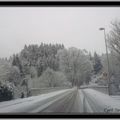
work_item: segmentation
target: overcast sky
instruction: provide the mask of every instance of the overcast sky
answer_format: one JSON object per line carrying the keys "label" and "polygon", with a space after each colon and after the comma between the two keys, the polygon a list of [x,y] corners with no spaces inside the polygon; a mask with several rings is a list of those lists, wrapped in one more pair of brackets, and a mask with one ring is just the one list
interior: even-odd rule
{"label": "overcast sky", "polygon": [[87,50],[92,52],[96,51],[100,54],[105,53],[105,49],[104,36],[103,31],[98,31],[99,27],[105,27],[107,32],[110,30],[109,25],[110,27],[110,22],[115,20],[116,19],[120,20],[120,8],[114,7],[97,7],[99,8],[93,7],[40,7],[13,7],[15,8],[9,7],[1,7],[0,10],[0,57],[8,57],[11,55],[15,53],[19,53],[23,48],[25,44],[29,45],[30,44],[36,44],[40,45],[41,42],[48,43],[63,43],[67,48],[70,47],[76,47],[80,49],[87,49]]}

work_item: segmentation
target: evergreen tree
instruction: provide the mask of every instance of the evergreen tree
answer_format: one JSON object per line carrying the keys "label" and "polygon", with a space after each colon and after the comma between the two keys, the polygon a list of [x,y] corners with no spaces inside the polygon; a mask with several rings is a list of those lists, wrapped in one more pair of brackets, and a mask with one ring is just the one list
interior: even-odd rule
{"label": "evergreen tree", "polygon": [[43,72],[49,67],[50,68],[56,71],[57,70],[59,69],[59,62],[57,57],[56,57],[58,50],[63,49],[64,49],[64,45],[62,44],[51,44],[51,43],[49,44],[41,43],[40,46],[36,45],[25,45],[23,50],[20,52],[19,56],[17,55],[13,55],[12,61],[12,65],[15,66],[17,66],[20,70],[20,71],[24,76],[30,74],[30,71],[31,67],[35,67],[35,68],[37,71],[37,76],[39,77],[42,73]]}
{"label": "evergreen tree", "polygon": [[94,56],[94,61],[93,66],[95,74],[96,74],[100,72],[102,68],[102,64],[100,58],[95,51]]}
{"label": "evergreen tree", "polygon": [[89,58],[92,62],[93,59],[90,51],[89,53]]}
{"label": "evergreen tree", "polygon": [[17,66],[19,69],[21,74],[23,74],[22,65],[18,55],[13,55],[13,59],[12,64],[13,66]]}

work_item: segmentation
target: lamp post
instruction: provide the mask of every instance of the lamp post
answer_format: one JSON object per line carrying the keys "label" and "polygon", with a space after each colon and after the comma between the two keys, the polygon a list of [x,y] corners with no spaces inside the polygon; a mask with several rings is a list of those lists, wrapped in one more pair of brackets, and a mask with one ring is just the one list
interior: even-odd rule
{"label": "lamp post", "polygon": [[108,54],[107,43],[105,31],[105,28],[99,28],[99,30],[103,30],[104,32],[104,36],[106,49],[107,61],[108,73],[108,93],[110,96],[110,72],[109,63]]}

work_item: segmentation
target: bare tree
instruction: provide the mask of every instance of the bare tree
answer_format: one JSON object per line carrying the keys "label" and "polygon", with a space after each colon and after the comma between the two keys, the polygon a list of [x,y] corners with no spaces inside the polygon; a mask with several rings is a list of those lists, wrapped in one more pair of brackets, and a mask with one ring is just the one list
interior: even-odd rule
{"label": "bare tree", "polygon": [[114,20],[116,21],[111,22],[111,29],[109,33],[107,35],[107,39],[109,43],[109,47],[111,52],[109,55],[110,58],[111,56],[110,60],[111,64],[110,64],[112,69],[112,71],[111,69],[113,75],[114,75],[115,80],[114,81],[114,85],[115,83],[117,87],[120,83],[119,78],[120,80],[120,73],[119,75],[120,71],[120,21],[118,20]]}
{"label": "bare tree", "polygon": [[107,39],[109,43],[109,46],[110,50],[116,53],[120,56],[120,22],[116,20],[117,21],[111,22],[111,29],[108,35],[107,34]]}

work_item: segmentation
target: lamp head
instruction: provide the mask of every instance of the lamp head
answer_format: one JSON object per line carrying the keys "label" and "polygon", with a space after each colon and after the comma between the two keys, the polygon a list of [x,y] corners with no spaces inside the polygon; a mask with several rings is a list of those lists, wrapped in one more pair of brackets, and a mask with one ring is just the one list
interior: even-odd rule
{"label": "lamp head", "polygon": [[105,28],[99,28],[99,30],[105,30]]}

